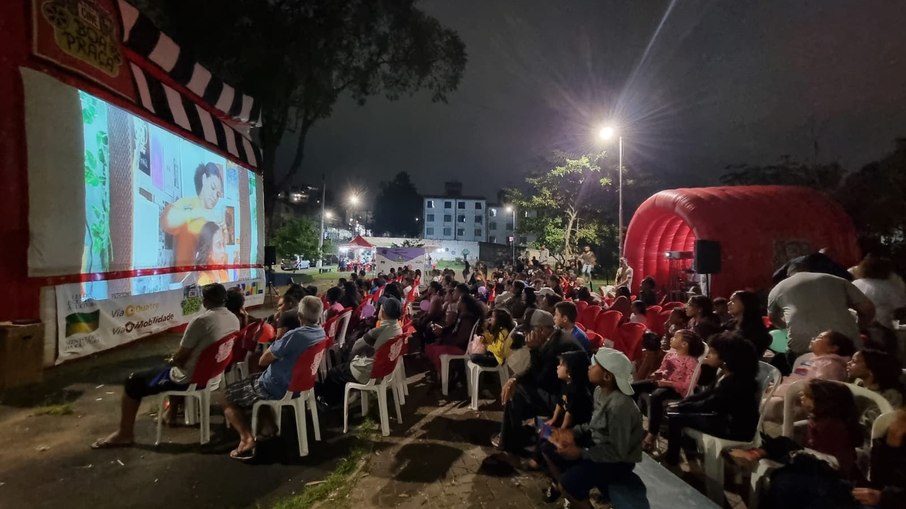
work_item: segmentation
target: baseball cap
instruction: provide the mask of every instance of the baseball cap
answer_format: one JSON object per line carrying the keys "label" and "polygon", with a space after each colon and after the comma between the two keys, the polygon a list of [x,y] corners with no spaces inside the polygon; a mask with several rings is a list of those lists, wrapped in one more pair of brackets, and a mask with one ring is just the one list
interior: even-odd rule
{"label": "baseball cap", "polygon": [[552,314],[546,311],[540,309],[536,309],[532,314],[530,322],[530,326],[533,327],[549,326],[552,327],[555,325],[554,319]]}
{"label": "baseball cap", "polygon": [[633,368],[632,364],[629,360],[622,352],[609,348],[600,348],[595,354],[592,359],[592,363],[597,364],[609,372],[613,374],[620,391],[627,395],[633,395],[634,391],[631,385]]}

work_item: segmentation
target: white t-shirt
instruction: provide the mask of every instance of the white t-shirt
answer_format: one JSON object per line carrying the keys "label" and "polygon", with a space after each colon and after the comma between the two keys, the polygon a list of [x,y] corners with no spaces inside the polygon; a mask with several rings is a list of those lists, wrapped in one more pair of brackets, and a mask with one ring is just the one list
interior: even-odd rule
{"label": "white t-shirt", "polygon": [[207,347],[231,333],[239,330],[240,323],[237,317],[225,307],[218,307],[205,311],[190,322],[180,343],[180,348],[186,348],[193,349],[183,369],[172,366],[170,376],[175,383],[189,383],[201,353]]}
{"label": "white t-shirt", "polygon": [[870,303],[869,299],[855,286],[844,278],[822,273],[799,272],[776,284],[768,296],[768,311],[772,314],[781,313],[788,328],[789,348],[799,354],[808,352],[810,340],[825,330],[834,330],[847,336],[855,342],[857,348],[861,348],[861,344],[858,325],[849,309],[856,306]]}
{"label": "white t-shirt", "polygon": [[863,292],[874,304],[876,309],[875,320],[880,324],[888,328],[893,328],[894,314],[895,310],[906,306],[906,292],[902,283],[898,278],[878,279],[863,278],[853,281],[853,284]]}

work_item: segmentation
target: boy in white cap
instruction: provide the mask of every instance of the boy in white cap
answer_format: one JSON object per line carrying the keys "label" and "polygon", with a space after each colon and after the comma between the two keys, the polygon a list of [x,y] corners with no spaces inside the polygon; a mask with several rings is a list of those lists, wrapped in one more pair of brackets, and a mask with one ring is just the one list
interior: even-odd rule
{"label": "boy in white cap", "polygon": [[574,508],[590,508],[589,491],[596,486],[606,495],[608,484],[631,476],[635,465],[643,459],[641,445],[644,433],[640,411],[630,396],[634,393],[632,386],[632,364],[622,352],[607,348],[601,348],[594,354],[588,373],[589,381],[597,387],[594,396],[594,410],[590,422],[570,429],[554,429],[548,442],[542,445],[542,453],[547,461],[552,476],[555,481],[545,494],[545,500],[550,502],[557,499],[562,491]]}

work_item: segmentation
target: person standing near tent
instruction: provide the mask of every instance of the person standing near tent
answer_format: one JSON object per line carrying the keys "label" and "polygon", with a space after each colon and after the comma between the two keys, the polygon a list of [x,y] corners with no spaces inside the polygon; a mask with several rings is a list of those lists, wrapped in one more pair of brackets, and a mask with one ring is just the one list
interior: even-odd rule
{"label": "person standing near tent", "polygon": [[579,257],[582,265],[581,270],[581,274],[591,280],[592,272],[596,263],[596,256],[592,250],[591,250],[590,246],[586,245],[583,250]]}
{"label": "person standing near tent", "polygon": [[617,271],[616,275],[614,288],[617,289],[623,287],[631,288],[633,277],[633,269],[630,267],[626,258],[622,257],[619,259],[620,266]]}

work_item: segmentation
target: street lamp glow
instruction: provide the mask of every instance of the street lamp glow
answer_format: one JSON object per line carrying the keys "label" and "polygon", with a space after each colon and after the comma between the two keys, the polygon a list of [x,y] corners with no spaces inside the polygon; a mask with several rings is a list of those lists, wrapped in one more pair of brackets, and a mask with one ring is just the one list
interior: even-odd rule
{"label": "street lamp glow", "polygon": [[354,206],[358,205],[359,201],[359,196],[356,194],[351,194],[349,198],[349,201],[350,205]]}
{"label": "street lamp glow", "polygon": [[333,212],[329,210],[326,210],[324,214],[326,219],[332,219],[333,217]]}
{"label": "street lamp glow", "polygon": [[598,135],[600,139],[605,140],[605,141],[610,139],[614,137],[615,131],[614,127],[609,126],[605,126],[599,129]]}
{"label": "street lamp glow", "polygon": [[513,212],[513,207],[511,206],[507,206],[505,209],[506,212],[509,213]]}

